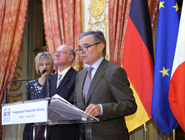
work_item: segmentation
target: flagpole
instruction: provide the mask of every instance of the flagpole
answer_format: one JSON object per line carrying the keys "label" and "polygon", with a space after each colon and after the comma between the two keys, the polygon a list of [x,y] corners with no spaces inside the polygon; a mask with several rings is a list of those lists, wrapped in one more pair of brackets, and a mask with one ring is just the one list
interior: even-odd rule
{"label": "flagpole", "polygon": [[144,140],[147,140],[147,130],[146,123],[144,123]]}
{"label": "flagpole", "polygon": [[175,128],[173,131],[173,137],[172,135],[173,138],[171,139],[175,140]]}

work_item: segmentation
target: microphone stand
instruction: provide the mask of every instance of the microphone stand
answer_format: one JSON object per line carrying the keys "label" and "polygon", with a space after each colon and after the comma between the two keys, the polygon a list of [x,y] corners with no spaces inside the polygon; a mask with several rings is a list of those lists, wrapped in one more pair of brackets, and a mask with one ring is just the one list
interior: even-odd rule
{"label": "microphone stand", "polygon": [[23,79],[21,80],[12,80],[8,82],[7,83],[5,88],[4,99],[4,104],[8,103],[7,102],[7,87],[10,82],[23,81],[29,81],[34,79]]}
{"label": "microphone stand", "polygon": [[49,104],[50,104],[51,97],[51,93],[50,82],[50,77],[49,79],[50,75],[48,72],[47,85],[47,96],[49,99],[48,105]]}
{"label": "microphone stand", "polygon": [[47,96],[49,99],[48,105],[49,103],[50,105],[51,95],[51,91],[50,82],[50,78],[55,72],[54,68],[52,71],[52,75],[51,76],[48,72],[47,85]]}
{"label": "microphone stand", "polygon": [[[55,73],[55,72],[54,68],[52,71],[52,75],[51,75],[48,73],[47,84],[47,98],[49,99],[48,104],[49,106],[51,99],[51,94],[50,81],[50,76],[51,76]],[[45,134],[46,132],[45,138],[46,140],[47,134],[47,125],[45,122]]]}
{"label": "microphone stand", "polygon": [[[35,80],[33,79],[23,79],[21,80],[12,80],[8,82],[7,82],[5,90],[4,99],[4,104],[8,103],[7,102],[7,87],[10,82],[22,81],[26,81]],[[41,75],[45,73],[47,70],[45,68],[39,76],[40,78],[41,76]]]}

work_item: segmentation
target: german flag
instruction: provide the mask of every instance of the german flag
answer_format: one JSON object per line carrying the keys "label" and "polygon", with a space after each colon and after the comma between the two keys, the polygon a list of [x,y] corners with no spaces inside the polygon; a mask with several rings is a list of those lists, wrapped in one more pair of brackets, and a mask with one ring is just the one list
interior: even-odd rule
{"label": "german flag", "polygon": [[133,91],[136,102],[138,106],[136,113],[130,116],[126,117],[126,121],[129,132],[140,126],[150,119],[151,119],[151,110],[152,96],[153,84],[154,64],[153,49],[152,32],[149,12],[147,0],[132,0],[131,4],[126,33],[125,40],[123,56],[122,61],[122,65],[123,67],[126,71],[131,84],[131,87]]}

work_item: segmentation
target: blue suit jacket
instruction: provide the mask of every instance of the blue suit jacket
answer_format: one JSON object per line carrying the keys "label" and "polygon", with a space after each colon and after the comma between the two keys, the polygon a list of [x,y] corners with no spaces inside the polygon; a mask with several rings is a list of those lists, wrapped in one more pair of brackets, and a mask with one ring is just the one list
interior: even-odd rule
{"label": "blue suit jacket", "polygon": [[[69,70],[63,78],[59,86],[58,87],[57,89],[56,87],[58,75],[58,73],[54,74],[51,78],[50,76],[50,85],[51,93],[51,97],[56,94],[60,95],[62,97],[68,101],[72,103],[73,103],[74,96],[74,92],[76,79],[77,71],[76,71],[72,68],[69,69]],[[43,86],[41,94],[45,97],[47,97],[47,79],[45,83]]]}

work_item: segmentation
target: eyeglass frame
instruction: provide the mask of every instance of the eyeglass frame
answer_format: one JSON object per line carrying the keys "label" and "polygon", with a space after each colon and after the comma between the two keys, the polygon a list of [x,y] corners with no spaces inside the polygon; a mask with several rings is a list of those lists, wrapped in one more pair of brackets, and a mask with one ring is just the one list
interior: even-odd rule
{"label": "eyeglass frame", "polygon": [[[77,52],[79,55],[80,51],[86,52],[87,51],[88,51],[88,48],[94,45],[97,45],[101,43],[102,42],[97,42],[99,43],[95,43],[91,45],[88,45],[82,48],[79,48],[80,44],[78,47],[79,49],[76,50],[76,54]],[[84,51],[83,49],[86,48],[87,50]]]}
{"label": "eyeglass frame", "polygon": [[59,53],[60,55],[64,54],[68,54],[69,56],[72,55],[72,54],[61,51],[54,51],[53,54],[56,55]]}

